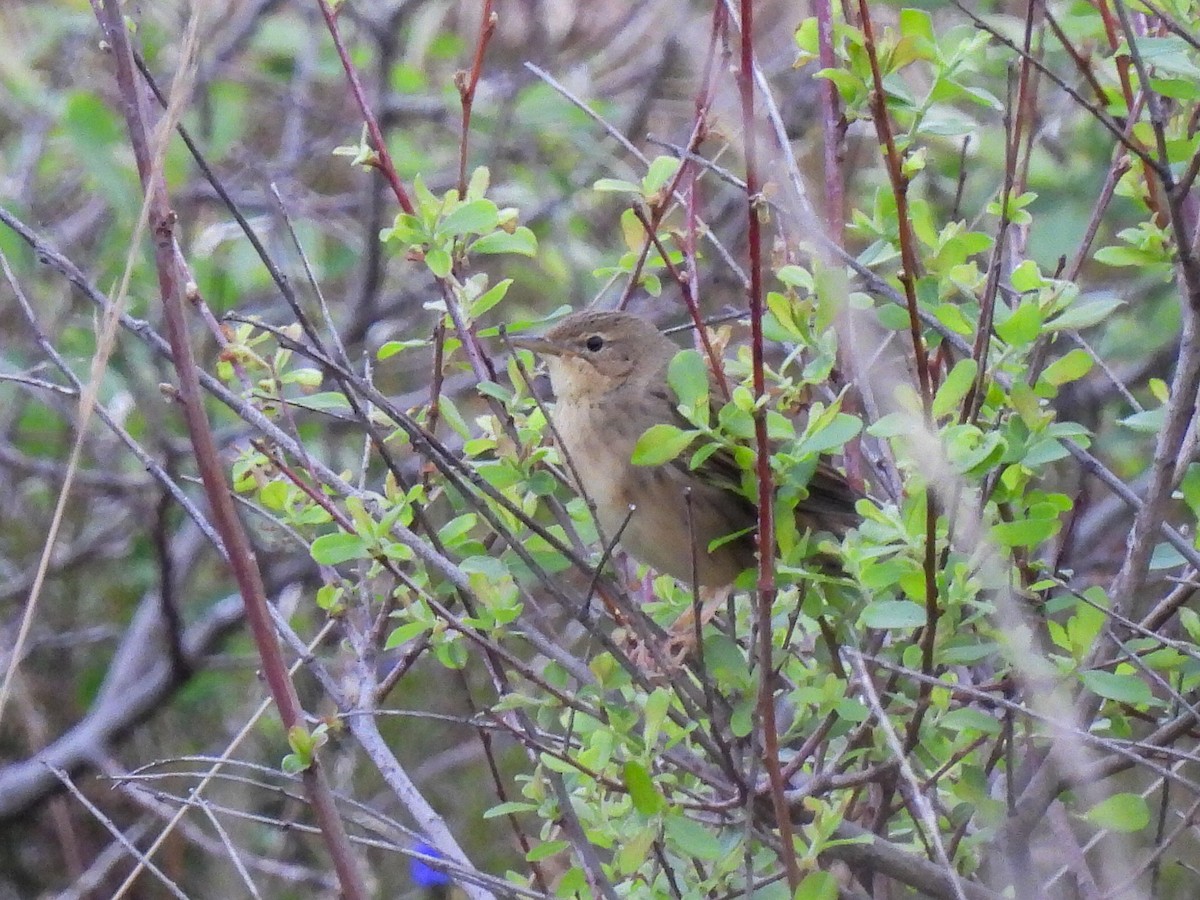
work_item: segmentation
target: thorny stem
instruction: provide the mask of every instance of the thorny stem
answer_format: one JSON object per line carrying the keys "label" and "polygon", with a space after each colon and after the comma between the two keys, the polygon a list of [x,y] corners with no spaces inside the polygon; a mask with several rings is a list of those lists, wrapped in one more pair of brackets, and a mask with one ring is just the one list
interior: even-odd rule
{"label": "thorny stem", "polygon": [[[972,354],[977,367],[975,380],[963,402],[959,418],[960,423],[975,422],[982,407],[995,307],[1001,276],[1003,272],[1006,241],[1010,224],[1009,204],[1013,194],[1018,149],[1024,122],[1021,113],[1027,106],[1022,95],[1028,84],[1028,60],[1023,63],[1015,103],[1011,95],[1011,79],[1009,101],[1005,109],[1004,122],[1006,134],[1006,151],[1004,181],[1001,193],[1000,220],[984,293],[980,303],[981,313]],[[1029,21],[1027,21],[1026,38],[1027,44],[1030,37]],[[1014,122],[1013,111],[1014,106],[1017,112]]]}
{"label": "thorny stem", "polygon": [[[833,80],[823,79],[818,83],[822,128],[824,190],[824,218],[828,241],[843,251],[845,246],[845,187],[841,163],[841,147],[846,125],[840,110],[840,98]],[[846,382],[857,385],[858,390],[847,393],[843,406],[847,413],[858,413],[862,407],[872,405],[864,368],[860,366],[853,349],[856,344],[856,316],[852,309],[847,308],[842,311],[837,353],[838,365]],[[830,70],[836,67],[833,12],[830,0],[814,0],[813,11],[818,27],[818,57],[822,69]],[[843,450],[847,480],[860,490],[864,483],[865,464],[861,434],[847,442]]]}

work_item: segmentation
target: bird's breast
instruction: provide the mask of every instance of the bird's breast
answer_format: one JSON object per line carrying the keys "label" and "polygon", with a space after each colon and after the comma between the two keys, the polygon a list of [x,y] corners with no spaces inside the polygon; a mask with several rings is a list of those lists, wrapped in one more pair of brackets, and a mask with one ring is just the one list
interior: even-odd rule
{"label": "bird's breast", "polygon": [[632,453],[638,436],[629,429],[628,418],[616,415],[611,403],[597,399],[578,402],[559,402],[554,411],[553,419],[563,450],[568,458],[565,462],[572,478],[577,478],[584,493],[596,506],[599,520],[609,539],[622,524],[630,504],[636,502],[630,477]]}
{"label": "bird's breast", "polygon": [[700,481],[673,465],[637,466],[630,461],[640,434],[652,424],[600,399],[580,402],[559,402],[553,417],[563,450],[569,458],[569,469],[594,507],[605,540],[610,541],[620,533],[620,542],[633,556],[658,571],[689,582],[695,565],[701,584],[718,586],[730,583],[741,569],[753,563],[753,540],[746,537],[710,554],[706,549],[712,541],[753,525],[753,518],[745,516],[744,504],[736,502],[726,492]]}

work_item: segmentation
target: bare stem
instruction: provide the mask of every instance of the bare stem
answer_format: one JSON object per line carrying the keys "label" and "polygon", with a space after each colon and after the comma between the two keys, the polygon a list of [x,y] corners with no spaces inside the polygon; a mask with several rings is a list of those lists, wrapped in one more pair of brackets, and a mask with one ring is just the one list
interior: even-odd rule
{"label": "bare stem", "polygon": [[[149,219],[154,237],[155,262],[183,413],[215,526],[227,550],[230,566],[246,607],[246,615],[262,664],[262,669],[286,729],[303,725],[300,706],[277,640],[269,613],[261,572],[235,508],[206,415],[189,337],[183,292],[176,261],[174,236],[175,214],[170,208],[161,166],[155,164],[135,72],[130,42],[118,0],[102,0],[103,6],[96,10],[107,40],[113,48],[122,107],[149,206]],[[343,893],[354,900],[368,896],[330,788],[317,759],[302,776],[327,847],[333,859]]]}
{"label": "bare stem", "polygon": [[480,28],[471,69],[469,73],[459,72],[455,79],[460,96],[461,108],[461,125],[458,191],[460,198],[465,197],[467,189],[467,166],[469,129],[476,89],[478,84],[487,47],[498,23],[498,16],[493,10],[493,0],[484,0]]}
{"label": "bare stem", "polygon": [[773,610],[776,593],[774,565],[775,551],[771,457],[766,420],[766,391],[764,365],[761,205],[759,174],[757,170],[753,38],[753,0],[740,0],[740,65],[738,71],[745,153],[747,210],[747,236],[750,280],[748,302],[750,312],[753,383],[756,405],[754,418],[757,456],[758,506],[758,547],[759,557],[757,609],[758,663],[759,677],[758,716],[762,731],[764,764],[770,780],[773,805],[781,843],[781,854],[791,890],[795,892],[800,882],[800,871],[793,840],[790,813],[785,794],[786,788],[780,763],[773,683]]}

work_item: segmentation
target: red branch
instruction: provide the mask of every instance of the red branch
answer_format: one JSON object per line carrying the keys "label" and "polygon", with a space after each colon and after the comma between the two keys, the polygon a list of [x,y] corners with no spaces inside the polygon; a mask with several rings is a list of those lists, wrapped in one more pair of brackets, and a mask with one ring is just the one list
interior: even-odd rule
{"label": "red branch", "polygon": [[386,150],[383,134],[377,119],[370,110],[362,84],[339,32],[336,14],[326,0],[317,0],[341,61],[355,99],[362,113],[376,153],[372,163],[386,177],[404,213],[415,214],[415,208],[396,171]]}
{"label": "red branch", "polygon": [[[908,179],[904,173],[900,154],[896,146],[886,105],[886,97],[867,0],[858,0],[865,47],[873,78],[872,111],[877,137],[885,152],[885,159],[896,205],[902,269],[898,277],[904,289],[914,356],[920,387],[925,426],[933,434],[935,426],[932,409],[934,391],[926,346],[923,338],[916,291],[918,268],[916,241],[909,214],[907,197]],[[937,506],[931,486],[927,486],[925,500],[925,542],[923,564],[926,621],[922,633],[922,672],[927,675],[932,675],[938,620],[940,616],[937,581]],[[915,739],[916,729],[910,727],[909,738]],[[929,694],[927,690],[920,698],[926,703]]]}
{"label": "red branch", "polygon": [[[304,725],[300,705],[276,636],[268,608],[265,589],[255,555],[237,514],[204,408],[195,359],[190,344],[183,291],[175,254],[175,213],[170,208],[161,166],[153,157],[127,30],[118,0],[103,0],[103,10],[96,8],[100,24],[113,51],[122,112],[125,117],[148,206],[148,220],[152,229],[157,272],[169,342],[177,379],[180,403],[214,524],[228,552],[230,567],[244,602],[247,619],[275,705],[286,728]],[[367,894],[332,793],[316,758],[303,774],[303,780],[321,832],[334,863],[343,895],[348,898],[365,898]]]}
{"label": "red branch", "polygon": [[753,378],[756,406],[754,418],[757,454],[759,571],[758,576],[758,656],[759,680],[758,713],[763,735],[764,765],[770,778],[773,806],[781,843],[781,854],[792,893],[799,887],[800,874],[792,833],[790,814],[779,758],[778,734],[772,685],[773,609],[776,592],[774,569],[773,479],[766,421],[764,363],[761,207],[762,202],[756,156],[756,132],[754,108],[753,0],[741,0],[740,66],[738,71],[745,153],[748,224],[747,236],[750,271],[749,301]]}
{"label": "red branch", "polygon": [[474,99],[487,46],[494,33],[499,18],[493,10],[493,0],[484,0],[481,23],[472,67],[469,73],[460,72],[455,75],[455,83],[459,92],[462,112],[461,125],[458,189],[460,198],[465,198],[467,187],[467,177],[468,137]]}

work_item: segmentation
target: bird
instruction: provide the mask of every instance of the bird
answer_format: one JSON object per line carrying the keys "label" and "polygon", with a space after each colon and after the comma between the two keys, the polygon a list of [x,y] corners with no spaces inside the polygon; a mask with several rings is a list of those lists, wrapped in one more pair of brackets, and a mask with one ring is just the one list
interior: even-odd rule
{"label": "bird", "polygon": [[[593,506],[603,539],[617,541],[632,556],[652,569],[700,589],[726,593],[742,571],[757,565],[757,506],[741,490],[741,471],[728,449],[718,450],[692,470],[687,454],[659,465],[635,465],[631,460],[639,438],[653,425],[670,424],[689,429],[666,378],[668,367],[679,348],[648,319],[628,312],[584,310],[570,314],[542,336],[512,341],[545,359],[555,400],[550,420],[578,489]],[[799,531],[827,532],[840,539],[860,521],[854,506],[860,495],[832,465],[822,459],[795,510]]]}

